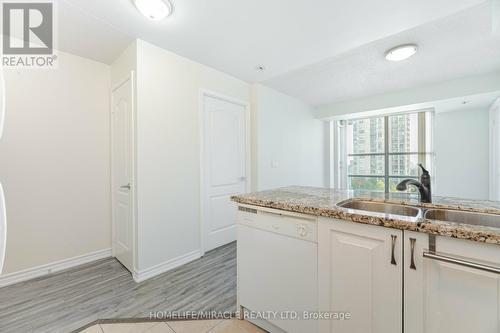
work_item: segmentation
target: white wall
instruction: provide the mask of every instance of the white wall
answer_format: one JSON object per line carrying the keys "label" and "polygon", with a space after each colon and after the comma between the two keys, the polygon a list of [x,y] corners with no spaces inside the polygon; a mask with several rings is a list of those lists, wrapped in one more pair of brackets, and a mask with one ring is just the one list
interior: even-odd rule
{"label": "white wall", "polygon": [[[253,190],[290,185],[302,185],[323,186],[325,182],[325,149],[326,135],[324,123],[313,118],[312,108],[298,100],[259,85],[253,89],[245,82],[142,41],[138,40],[127,49],[111,68],[112,82],[118,82],[131,70],[136,70],[136,154],[137,238],[138,248],[136,269],[141,273],[155,267],[200,250],[200,95],[202,90],[210,90],[239,100],[250,101],[251,91],[255,102],[252,108],[253,149],[256,153],[253,160],[255,169]],[[271,159],[278,161],[277,169],[270,168]]]}
{"label": "white wall", "polygon": [[120,83],[129,76],[131,71],[137,71],[137,44],[135,40],[134,42],[130,44],[114,62],[110,67],[111,83],[113,87]]}
{"label": "white wall", "polygon": [[110,216],[109,120],[109,66],[65,53],[59,52],[59,68],[52,70],[21,70],[5,69],[6,91],[6,120],[4,136],[0,142],[0,179],[5,189],[8,221],[7,251],[4,273],[10,273],[110,248],[111,229]]}
{"label": "white wall", "polygon": [[490,138],[490,200],[500,201],[500,98],[497,98],[495,102],[491,106],[489,112],[489,118],[490,130],[489,132]]}
{"label": "white wall", "polygon": [[325,156],[325,144],[327,144],[327,138],[325,134],[325,124],[321,121],[314,118],[312,107],[297,99],[281,93],[257,83],[253,88],[253,102],[255,115],[254,120],[254,136],[256,137],[254,153],[254,167],[256,167],[257,184],[255,184],[258,190],[262,190],[291,185],[320,186],[325,186],[325,172],[327,156]]}
{"label": "white wall", "polygon": [[436,157],[435,161],[436,167],[436,184],[435,195],[476,199],[489,199],[489,109],[480,109],[466,110],[437,113],[435,117],[435,124],[434,141]]}
{"label": "white wall", "polygon": [[138,155],[137,174],[139,262],[139,269],[144,270],[200,249],[200,89],[206,89],[241,100],[249,101],[249,84],[142,41],[137,41],[137,150]]}
{"label": "white wall", "polygon": [[492,19],[493,22],[492,27],[493,33],[499,36],[500,36],[500,0],[493,0],[492,3],[493,10]]}

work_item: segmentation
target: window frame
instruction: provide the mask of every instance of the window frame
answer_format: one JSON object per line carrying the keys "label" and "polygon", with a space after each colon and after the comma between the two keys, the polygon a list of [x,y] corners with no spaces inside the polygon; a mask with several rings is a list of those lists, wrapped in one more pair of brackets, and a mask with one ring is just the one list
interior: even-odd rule
{"label": "window frame", "polygon": [[[426,110],[415,110],[407,112],[389,113],[374,115],[363,117],[349,117],[332,121],[330,140],[332,144],[331,155],[332,153],[332,169],[331,186],[337,188],[350,190],[349,185],[349,178],[373,178],[384,179],[384,190],[379,193],[390,193],[390,180],[397,179],[418,179],[420,172],[418,176],[406,175],[390,175],[390,156],[418,156],[418,163],[426,164],[427,157],[431,157],[431,167],[427,166],[431,169],[433,168],[432,125],[434,110],[424,109]],[[384,153],[361,153],[347,154],[347,143],[345,127],[348,120],[354,120],[370,119],[374,118],[384,118]],[[404,114],[418,114],[418,152],[390,152],[389,131],[389,121],[390,117]],[[384,156],[384,175],[372,175],[360,174],[352,175],[347,173],[349,157],[357,157],[362,156]]]}

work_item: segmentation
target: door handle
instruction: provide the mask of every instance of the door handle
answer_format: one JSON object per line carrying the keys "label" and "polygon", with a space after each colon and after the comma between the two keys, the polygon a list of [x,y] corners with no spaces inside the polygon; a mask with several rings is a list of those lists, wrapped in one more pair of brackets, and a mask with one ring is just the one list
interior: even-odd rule
{"label": "door handle", "polygon": [[458,265],[487,272],[496,274],[500,274],[500,268],[467,261],[461,259],[440,255],[430,252],[424,252],[423,257],[439,261]]}
{"label": "door handle", "polygon": [[391,264],[393,265],[397,265],[397,263],[395,257],[395,249],[397,237],[396,235],[391,235]]}
{"label": "door handle", "polygon": [[415,247],[416,239],[414,238],[410,238],[411,257],[410,269],[416,270],[415,259],[414,261],[415,253]]}
{"label": "door handle", "polygon": [[131,185],[129,182],[129,184],[121,186],[120,185],[120,189],[126,189],[131,190]]}

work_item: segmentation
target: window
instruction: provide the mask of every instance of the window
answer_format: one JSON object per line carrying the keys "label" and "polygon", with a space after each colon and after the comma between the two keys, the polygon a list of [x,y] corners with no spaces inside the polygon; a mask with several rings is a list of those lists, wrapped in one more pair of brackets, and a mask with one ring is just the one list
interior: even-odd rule
{"label": "window", "polygon": [[[397,192],[396,186],[401,180],[409,178],[418,179],[419,175],[418,163],[422,163],[425,167],[431,169],[432,156],[430,146],[430,131],[426,128],[430,128],[432,112],[418,112],[414,113],[398,114],[351,120],[337,121],[338,133],[337,139],[340,146],[336,148],[339,153],[338,169],[336,178],[340,186],[336,187],[354,190],[364,190],[382,192]],[[410,187],[409,191],[416,191],[415,187]]]}

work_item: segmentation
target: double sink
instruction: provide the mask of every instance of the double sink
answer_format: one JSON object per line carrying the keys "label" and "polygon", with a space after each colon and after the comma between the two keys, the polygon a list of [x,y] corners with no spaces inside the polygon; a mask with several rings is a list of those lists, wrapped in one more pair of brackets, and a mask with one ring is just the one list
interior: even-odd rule
{"label": "double sink", "polygon": [[351,209],[363,212],[371,212],[388,214],[408,217],[421,218],[432,221],[432,220],[471,225],[500,228],[500,215],[473,212],[458,210],[434,208],[427,209],[404,205],[380,202],[357,200],[359,199],[351,199],[338,204],[339,207]]}

